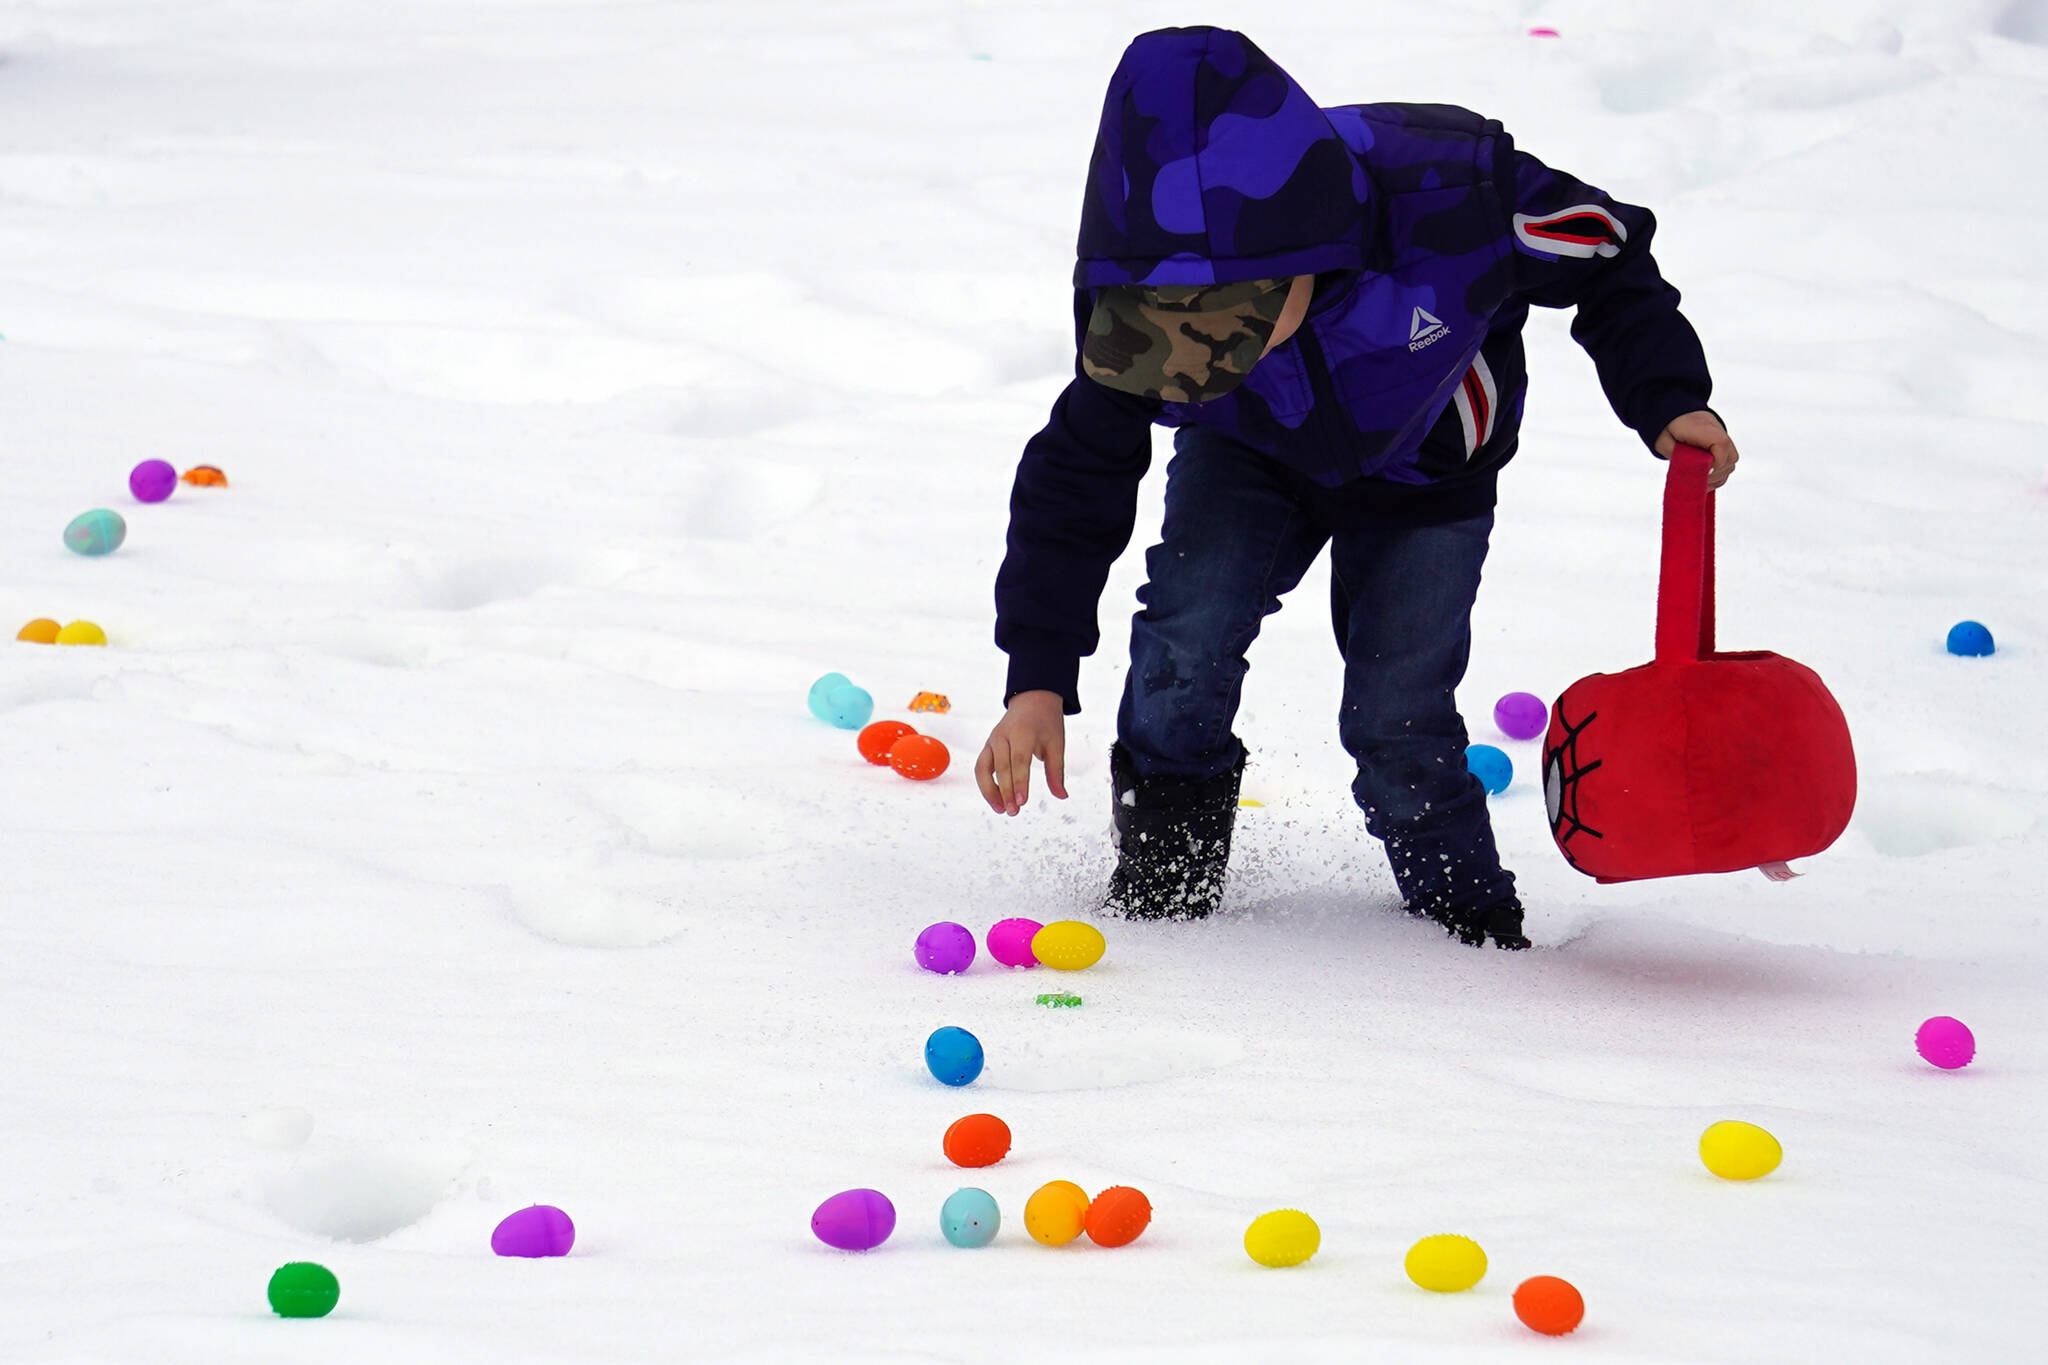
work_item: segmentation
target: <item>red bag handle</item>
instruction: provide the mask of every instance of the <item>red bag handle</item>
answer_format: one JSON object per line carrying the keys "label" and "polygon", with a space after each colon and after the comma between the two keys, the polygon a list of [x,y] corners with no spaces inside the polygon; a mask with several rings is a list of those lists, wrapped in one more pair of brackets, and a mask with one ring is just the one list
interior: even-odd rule
{"label": "red bag handle", "polygon": [[1712,458],[1708,451],[1681,443],[1670,456],[1663,507],[1663,529],[1655,659],[1660,663],[1690,663],[1713,654],[1715,646],[1714,565],[1714,499],[1707,485]]}

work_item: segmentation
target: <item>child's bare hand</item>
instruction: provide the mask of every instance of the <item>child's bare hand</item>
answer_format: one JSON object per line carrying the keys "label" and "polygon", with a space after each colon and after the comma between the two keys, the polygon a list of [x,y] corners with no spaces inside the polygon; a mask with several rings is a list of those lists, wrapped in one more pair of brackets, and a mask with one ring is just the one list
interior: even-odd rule
{"label": "child's bare hand", "polygon": [[1691,445],[1706,451],[1713,457],[1708,482],[1709,489],[1718,489],[1729,479],[1739,458],[1738,452],[1718,418],[1711,411],[1699,410],[1674,418],[1659,436],[1655,447],[1658,453],[1668,457],[1678,444]]}
{"label": "child's bare hand", "polygon": [[975,776],[982,795],[995,812],[1016,816],[1028,799],[1033,757],[1043,760],[1047,787],[1059,800],[1068,798],[1064,783],[1064,715],[1062,699],[1057,692],[1039,690],[1019,693],[1012,698],[1002,719],[997,723],[975,763]]}

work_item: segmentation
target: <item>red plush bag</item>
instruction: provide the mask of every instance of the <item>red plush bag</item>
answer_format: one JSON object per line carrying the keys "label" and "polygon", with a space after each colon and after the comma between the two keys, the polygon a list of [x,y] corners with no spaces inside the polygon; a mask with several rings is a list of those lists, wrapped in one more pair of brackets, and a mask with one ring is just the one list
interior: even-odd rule
{"label": "red plush bag", "polygon": [[1544,744],[1545,793],[1552,833],[1567,862],[1603,882],[1741,870],[1813,855],[1829,847],[1849,823],[1856,793],[1855,757],[1843,712],[1815,672],[1792,660],[1770,652],[1719,653],[1714,650],[1713,496],[1707,486],[1711,458],[1703,450],[1679,445],[1667,473],[1655,661],[1624,673],[1589,675],[1570,686],[1556,702]]}

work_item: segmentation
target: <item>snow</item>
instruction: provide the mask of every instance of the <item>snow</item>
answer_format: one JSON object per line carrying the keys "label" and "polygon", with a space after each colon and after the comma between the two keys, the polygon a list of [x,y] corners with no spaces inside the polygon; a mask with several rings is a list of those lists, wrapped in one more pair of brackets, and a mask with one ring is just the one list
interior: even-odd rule
{"label": "snow", "polygon": [[[2026,1360],[2045,1331],[2042,1155],[2048,460],[2038,396],[2044,363],[2048,4],[2035,0],[1739,0],[1685,7],[1603,0],[1167,5],[890,0],[698,6],[536,0],[70,0],[0,6],[0,621],[95,619],[109,649],[0,646],[4,909],[0,914],[0,1359],[27,1361],[1511,1361],[1550,1351],[1615,1362]],[[1539,949],[1475,953],[1398,914],[1386,866],[1349,805],[1319,571],[1257,644],[1240,728],[1254,754],[1226,913],[1198,926],[1108,925],[1109,956],[1083,975],[918,972],[910,944],[928,922],[1084,915],[1107,869],[1106,753],[1155,475],[1070,727],[1072,799],[990,816],[966,772],[1001,698],[988,604],[1015,455],[1068,375],[1073,217],[1103,81],[1132,33],[1193,19],[1242,26],[1320,98],[1458,101],[1502,118],[1530,151],[1659,212],[1659,255],[1706,340],[1744,463],[1721,503],[1721,640],[1793,654],[1829,679],[1857,735],[1863,798],[1848,835],[1784,886],[1753,874],[1600,888],[1565,867],[1544,830],[1534,744],[1492,734],[1492,700],[1649,657],[1660,469],[1611,418],[1561,316],[1531,323],[1534,391],[1480,599],[1465,713],[1520,769],[1494,813]],[[953,750],[954,770],[927,785],[870,766],[802,705],[812,678],[838,669]],[[1023,1199],[1048,1179],[1145,1190],[1157,1218],[1131,1248],[1044,1250],[1021,1232]],[[828,1194],[867,1185],[897,1202],[895,1239],[861,1257],[819,1246],[806,1220]],[[1785,1143],[1780,1172],[1740,1187],[1705,1174],[1694,1142],[1718,1118],[1759,1122]],[[1476,1237],[1493,1266],[1475,1292],[1435,1297],[1402,1278],[1406,1247],[1437,1231]],[[1324,1249],[1305,1269],[1262,1271],[1240,1249],[1250,1219],[1284,1206],[1318,1218]],[[496,1221],[533,1202],[567,1209],[580,1241],[562,1262],[493,1258]],[[1551,1343],[1515,1323],[1509,1293],[1539,1272],[1581,1287],[1587,1325]],[[273,1318],[263,1283],[290,1259],[333,1267],[341,1306],[318,1323]],[[222,466],[233,486],[135,506],[122,480],[145,457]],[[944,1127],[978,1109],[1011,1123],[1013,1156],[976,1173],[943,1162]],[[986,1251],[948,1248],[937,1208],[964,1184],[994,1192],[1007,1223]],[[989,1069],[957,1093],[924,1074],[921,1040],[942,1023],[976,1031]],[[1972,1025],[1979,1060],[1942,1074],[1913,1055],[1914,1028],[1939,1013]],[[64,551],[63,523],[102,504],[129,518],[129,543],[102,561]],[[1959,661],[1940,642],[1960,618],[1990,625],[1998,654]],[[905,715],[918,689],[947,692],[950,715]]]}

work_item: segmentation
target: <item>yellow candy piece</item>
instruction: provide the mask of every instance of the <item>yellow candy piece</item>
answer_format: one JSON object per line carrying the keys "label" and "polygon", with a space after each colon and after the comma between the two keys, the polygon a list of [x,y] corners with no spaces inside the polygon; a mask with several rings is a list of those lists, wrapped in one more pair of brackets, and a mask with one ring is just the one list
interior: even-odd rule
{"label": "yellow candy piece", "polygon": [[1081,1187],[1069,1181],[1054,1181],[1043,1186],[1029,1197],[1025,1207],[1024,1218],[1026,1229],[1034,1239],[1047,1246],[1061,1246],[1073,1241],[1081,1234],[1090,1199]]}
{"label": "yellow candy piece", "polygon": [[1284,1209],[1262,1214],[1251,1223],[1244,1236],[1245,1249],[1252,1260],[1263,1266],[1281,1268],[1306,1263],[1320,1247],[1320,1228],[1310,1216],[1298,1210]]}
{"label": "yellow candy piece", "polygon": [[92,622],[81,620],[64,625],[55,635],[55,643],[62,645],[84,645],[103,646],[107,644],[107,638],[102,629]]}
{"label": "yellow candy piece", "polygon": [[39,618],[28,623],[18,632],[17,640],[34,643],[49,644],[56,642],[61,628],[57,621],[46,618]]}
{"label": "yellow candy piece", "polygon": [[1725,1179],[1742,1181],[1758,1179],[1775,1171],[1782,1159],[1782,1147],[1774,1136],[1760,1127],[1741,1121],[1720,1121],[1709,1126],[1699,1139],[1699,1152],[1702,1161],[1710,1172]]}
{"label": "yellow candy piece", "polygon": [[1451,1233],[1422,1238],[1407,1253],[1404,1265],[1409,1278],[1422,1288],[1441,1293],[1459,1292],[1472,1288],[1483,1278],[1487,1268],[1487,1259],[1481,1247],[1470,1238]]}
{"label": "yellow candy piece", "polygon": [[1102,933],[1091,924],[1078,921],[1059,921],[1045,925],[1032,937],[1031,950],[1039,962],[1060,970],[1077,971],[1094,965],[1105,954],[1106,942]]}

